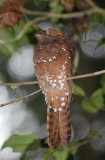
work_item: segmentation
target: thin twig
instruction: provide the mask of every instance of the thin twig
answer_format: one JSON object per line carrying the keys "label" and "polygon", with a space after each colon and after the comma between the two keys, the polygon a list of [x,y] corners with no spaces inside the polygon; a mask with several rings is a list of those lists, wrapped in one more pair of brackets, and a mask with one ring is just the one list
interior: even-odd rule
{"label": "thin twig", "polygon": [[32,20],[31,20],[27,23],[26,24],[22,31],[14,38],[9,40],[4,40],[0,39],[0,44],[2,45],[8,42],[8,43],[11,42],[19,40],[27,31],[29,27],[35,23],[40,22],[38,21],[43,21],[47,19],[52,17],[64,19],[72,18],[83,17],[86,15],[91,15],[97,13],[104,15],[105,15],[105,10],[96,6],[91,9],[79,12],[69,13],[62,13],[58,14],[60,13],[56,13],[42,12],[44,11],[40,12],[36,11],[32,11],[25,9],[24,10],[25,13],[30,15],[43,16],[41,17],[36,18]]}
{"label": "thin twig", "polygon": [[26,9],[24,9],[24,11],[26,14],[33,15],[42,16],[44,17],[39,17],[32,20],[31,20],[27,23],[26,24],[24,28],[19,34],[19,36],[18,34],[15,38],[8,40],[4,40],[0,39],[0,44],[2,45],[8,42],[11,42],[19,40],[27,31],[29,27],[29,26],[33,25],[33,24],[38,22],[41,21],[45,20],[52,17],[60,18],[64,19],[73,18],[82,17],[86,15],[90,15],[94,13],[99,13],[103,15],[105,14],[105,10],[101,8],[95,6],[94,8],[84,11],[72,13],[59,13],[61,14],[57,13],[41,12],[34,11],[30,11]]}
{"label": "thin twig", "polygon": [[47,86],[44,87],[34,92],[32,92],[32,93],[25,96],[12,101],[2,104],[0,104],[0,107],[4,107],[5,106],[13,103],[18,102],[24,99],[34,95],[39,92],[45,89]]}
{"label": "thin twig", "polygon": [[27,85],[38,84],[40,82],[36,81],[31,81],[33,82],[25,82],[13,83],[0,83],[0,86],[16,86]]}
{"label": "thin twig", "polygon": [[15,41],[19,40],[27,31],[30,26],[38,22],[46,20],[48,17],[40,17],[36,18],[26,23],[22,31],[14,38],[8,40],[4,40],[0,39],[0,45],[4,45],[3,44]]}
{"label": "thin twig", "polygon": [[[82,146],[91,142],[96,139],[99,135],[96,135],[92,137],[83,141],[76,145],[68,148],[70,150],[74,150],[80,147],[81,146]],[[105,133],[105,127],[101,129],[98,131],[101,135],[104,131]]]}
{"label": "thin twig", "polygon": [[[71,80],[80,79],[92,77],[97,76],[103,74],[105,74],[105,70],[100,70],[102,71],[99,71],[87,74],[75,76],[65,78],[68,80]],[[33,82],[27,82],[13,83],[0,83],[0,86],[15,86],[28,85],[37,84],[40,82],[36,81],[31,81]]]}
{"label": "thin twig", "polygon": [[98,11],[94,8],[87,10],[85,10],[80,12],[68,13],[55,13],[45,12],[41,11],[43,12],[36,11],[32,11],[25,9],[24,10],[25,13],[29,15],[40,16],[48,16],[49,18],[54,17],[64,19],[73,18],[82,17],[86,15],[90,15],[97,12]]}
{"label": "thin twig", "polygon": [[92,42],[96,43],[100,41],[99,40],[91,39],[87,40],[80,40],[79,42],[86,44],[88,42]]}
{"label": "thin twig", "polygon": [[97,76],[103,74],[105,74],[105,70],[100,70],[102,71],[99,71],[87,74],[75,76],[69,77],[65,79],[69,80],[80,79],[92,77]]}
{"label": "thin twig", "polygon": [[54,17],[64,19],[73,18],[82,17],[86,15],[91,15],[97,13],[104,15],[105,15],[105,9],[103,9],[97,6],[95,6],[91,9],[78,12],[68,13],[53,13],[41,11],[32,11],[25,9],[24,10],[25,13],[29,15],[39,16],[43,16]]}

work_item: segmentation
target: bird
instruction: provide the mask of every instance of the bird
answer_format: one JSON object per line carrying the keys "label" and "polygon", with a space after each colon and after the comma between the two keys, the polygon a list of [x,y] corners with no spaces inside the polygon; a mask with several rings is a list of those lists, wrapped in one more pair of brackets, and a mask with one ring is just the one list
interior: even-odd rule
{"label": "bird", "polygon": [[25,0],[9,0],[5,2],[0,6],[0,24],[3,28],[3,26],[8,26],[12,27],[16,24],[18,23],[21,18],[22,14],[22,12],[25,2]]}
{"label": "bird", "polygon": [[65,78],[73,76],[72,75],[73,63],[74,52],[69,41],[65,38],[61,31],[56,30],[52,28],[47,29],[49,30],[41,30],[36,33],[36,37],[38,41],[38,42],[35,46],[34,52],[33,61],[35,65],[35,72],[39,82],[40,88],[45,87],[43,91],[44,96],[45,94],[45,99],[47,106],[47,143],[50,148],[57,149],[61,144],[62,146],[67,147],[71,139],[72,135],[72,128],[71,121],[69,104],[71,100],[73,90],[72,87],[72,80],[68,80]]}

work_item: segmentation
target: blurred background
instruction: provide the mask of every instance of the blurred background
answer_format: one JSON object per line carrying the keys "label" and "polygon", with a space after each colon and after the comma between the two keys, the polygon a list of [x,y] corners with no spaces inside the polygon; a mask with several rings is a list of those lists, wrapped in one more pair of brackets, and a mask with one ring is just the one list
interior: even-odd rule
{"label": "blurred background", "polygon": [[[91,73],[96,71],[105,70],[105,39],[98,48],[95,48],[97,44],[101,39],[105,37],[105,19],[102,14],[94,14],[91,16],[87,16],[79,18],[71,19],[59,19],[54,17],[45,20],[45,21],[34,24],[28,28],[27,32],[18,41],[14,41],[9,43],[5,43],[2,45],[0,45],[0,83],[5,83],[24,82],[33,81],[37,80],[34,69],[33,58],[34,47],[37,41],[34,35],[39,29],[45,30],[52,27],[61,30],[65,36],[71,43],[73,47],[75,52],[74,67],[73,74],[76,75]],[[24,100],[18,104],[14,103],[10,105],[0,108],[0,149],[3,144],[11,135],[16,134],[35,134],[39,136],[41,140],[41,146],[35,151],[28,151],[24,154],[19,152],[13,152],[12,148],[8,147],[0,151],[0,160],[43,160],[43,153],[50,152],[46,142],[46,125],[47,107],[44,99],[44,95],[40,92]],[[104,96],[105,92],[105,75],[100,75],[100,76],[74,80],[74,85],[75,89],[72,97],[72,101],[70,104],[71,116],[72,120],[73,134],[71,143],[76,142],[81,142],[87,139],[89,135],[91,131],[98,133],[101,129],[105,127],[105,100]],[[30,1],[26,0],[25,8],[32,11],[46,11],[50,13],[60,13],[81,12],[79,11],[90,9],[94,7],[93,2],[89,1],[91,5],[90,8],[82,8],[81,3],[88,3],[83,1],[77,5],[73,4],[73,1],[47,0],[32,0]],[[90,142],[78,148],[78,150],[74,153],[70,152],[61,160],[89,160],[105,160],[105,132],[103,132],[101,136],[97,136],[97,138]],[[28,85],[24,86],[20,86],[13,89],[10,87],[0,86],[0,104],[2,104],[24,96],[39,89],[39,85]],[[5,29],[0,29],[0,39],[6,40],[11,39],[18,35],[27,23],[25,17],[27,16],[28,21],[31,21],[35,16],[26,14],[24,10],[25,16],[23,14],[20,24],[20,31],[16,24],[13,28],[5,26]],[[105,7],[105,2],[103,1],[94,0],[94,4],[104,9]],[[57,156],[51,155],[49,156],[49,160],[58,159]],[[94,98],[94,104],[93,101],[93,96]],[[70,4],[70,8],[68,8]]]}

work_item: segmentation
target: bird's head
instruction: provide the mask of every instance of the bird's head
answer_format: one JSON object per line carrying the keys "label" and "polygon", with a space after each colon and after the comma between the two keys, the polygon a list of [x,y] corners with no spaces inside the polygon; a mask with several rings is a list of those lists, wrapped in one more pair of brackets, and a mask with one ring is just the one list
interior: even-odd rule
{"label": "bird's head", "polygon": [[56,40],[60,38],[64,37],[62,33],[59,31],[51,28],[47,30],[42,30],[37,32],[36,35],[35,35],[38,41],[42,42],[46,41],[44,42],[48,41],[47,42],[49,41]]}

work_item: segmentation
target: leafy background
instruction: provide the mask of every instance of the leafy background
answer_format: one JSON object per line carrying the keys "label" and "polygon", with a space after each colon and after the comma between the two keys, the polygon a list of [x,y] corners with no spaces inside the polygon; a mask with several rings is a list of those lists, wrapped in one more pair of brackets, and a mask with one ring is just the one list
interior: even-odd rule
{"label": "leafy background", "polygon": [[[67,148],[60,147],[55,151],[49,148],[48,147],[46,141],[46,105],[42,93],[37,94],[20,102],[0,108],[0,148],[1,146],[0,157],[1,160],[34,160],[49,159],[64,160],[68,159],[81,160],[87,159],[105,160],[105,133],[103,132],[105,127],[105,75],[101,76],[77,80],[74,80],[73,86],[74,90],[70,107],[72,120],[73,134],[71,142]],[[41,22],[36,23],[30,26],[25,34],[17,41],[7,42],[0,46],[0,82],[4,83],[13,82],[32,81],[37,80],[34,71],[34,66],[32,61],[34,46],[37,42],[34,35],[39,29],[47,29],[51,27],[61,30],[67,39],[70,40],[75,51],[75,55],[73,75],[89,73],[105,69],[105,53],[104,49],[105,39],[105,19],[103,14],[93,14],[92,16],[88,16],[84,18],[70,19],[60,19],[53,17]],[[25,6],[26,9],[33,11],[46,11],[49,13],[68,13],[65,7],[60,0],[33,0],[29,1],[27,0]],[[0,104],[7,102],[25,95],[39,89],[38,85],[28,85],[30,86],[12,87],[0,86]],[[16,24],[13,28],[7,27],[3,30],[0,29],[0,40],[6,40],[6,41],[15,37],[20,33],[19,27]],[[105,1],[94,0],[95,4],[99,7],[105,8]],[[23,16],[20,22],[20,27],[22,31],[27,23],[25,17]],[[36,16],[28,15],[27,14],[29,22]],[[4,0],[0,0],[1,5]],[[74,12],[78,10],[74,10]]]}

